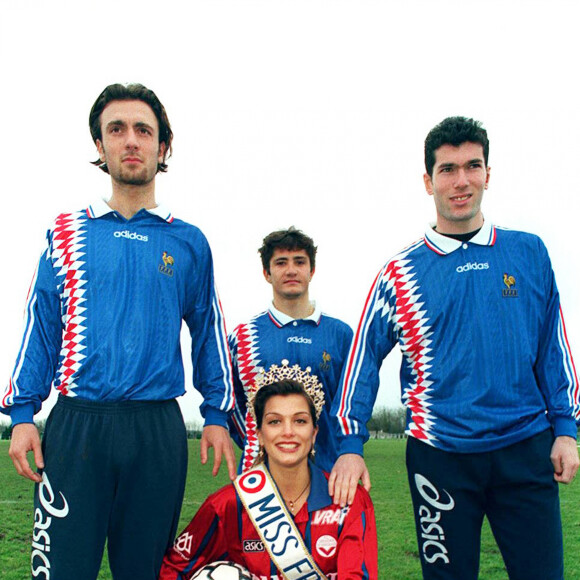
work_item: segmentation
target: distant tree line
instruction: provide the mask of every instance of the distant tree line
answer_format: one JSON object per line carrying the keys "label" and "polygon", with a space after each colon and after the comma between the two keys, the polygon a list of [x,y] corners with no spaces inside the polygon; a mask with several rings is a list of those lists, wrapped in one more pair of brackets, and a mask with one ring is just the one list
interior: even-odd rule
{"label": "distant tree line", "polygon": [[11,439],[12,428],[12,424],[3,424],[1,425],[0,426],[0,440],[7,440]]}
{"label": "distant tree line", "polygon": [[185,422],[187,437],[189,439],[201,439],[202,429],[203,431],[203,426],[199,422],[195,421],[188,421]]}
{"label": "distant tree line", "polygon": [[405,430],[406,420],[406,408],[394,408],[378,407],[374,409],[371,419],[367,422],[367,428],[371,434],[375,433],[375,438],[378,432],[388,433],[389,434],[403,434]]}
{"label": "distant tree line", "polygon": [[[9,423],[5,424],[0,424],[0,440],[7,440],[11,439],[12,432],[13,426]],[[39,432],[40,436],[42,436],[44,432],[46,424],[46,419],[42,419],[34,422]]]}

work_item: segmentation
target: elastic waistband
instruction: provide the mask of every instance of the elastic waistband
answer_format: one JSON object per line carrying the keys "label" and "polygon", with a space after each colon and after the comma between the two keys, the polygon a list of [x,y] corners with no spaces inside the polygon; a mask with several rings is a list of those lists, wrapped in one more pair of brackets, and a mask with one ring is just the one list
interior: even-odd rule
{"label": "elastic waistband", "polygon": [[95,401],[73,397],[59,395],[56,405],[60,407],[84,412],[99,415],[124,414],[148,410],[166,406],[177,405],[176,399],[157,401],[132,400],[113,402],[109,402]]}

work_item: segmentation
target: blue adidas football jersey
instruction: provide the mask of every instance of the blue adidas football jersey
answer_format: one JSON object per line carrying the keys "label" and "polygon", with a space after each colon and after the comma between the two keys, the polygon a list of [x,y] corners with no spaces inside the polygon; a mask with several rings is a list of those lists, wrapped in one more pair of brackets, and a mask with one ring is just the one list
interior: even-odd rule
{"label": "blue adidas football jersey", "polygon": [[337,391],[343,365],[346,359],[352,336],[352,330],[346,323],[326,315],[318,309],[307,319],[293,319],[272,307],[256,316],[248,323],[239,325],[230,335],[229,341],[233,367],[236,404],[232,420],[232,436],[245,451],[242,461],[242,469],[250,468],[258,446],[254,426],[246,408],[246,392],[260,370],[267,371],[272,364],[280,365],[284,359],[289,361],[290,366],[297,364],[303,369],[310,367],[312,374],[317,376],[323,387],[326,401],[319,422],[319,431],[316,441],[316,463],[326,471],[330,471],[338,455],[338,441],[336,431],[329,412],[332,401]]}
{"label": "blue adidas football jersey", "polygon": [[82,211],[60,215],[47,234],[47,246],[42,255],[33,279],[26,305],[24,334],[14,370],[5,393],[0,402],[0,409],[11,416],[13,423],[30,422],[53,386],[63,395],[98,401],[165,400],[184,394],[184,375],[180,346],[180,331],[183,320],[188,325],[192,338],[193,383],[205,398],[200,411],[208,423],[226,425],[234,400],[229,353],[222,311],[214,284],[211,252],[206,239],[199,229],[174,217],[161,207],[140,211],[128,221],[102,201]]}
{"label": "blue adidas football jersey", "polygon": [[333,411],[338,417],[342,452],[362,453],[362,444],[368,437],[366,426],[377,394],[380,364],[397,343],[403,355],[400,373],[402,401],[407,409],[407,434],[446,451],[461,452],[492,451],[528,438],[552,425],[555,434],[576,437],[576,421],[580,419],[580,399],[578,381],[566,334],[556,283],[547,251],[541,240],[535,235],[495,227],[487,223],[469,242],[460,242],[429,229],[424,237],[398,254],[383,267],[371,287],[345,368],[340,396],[336,399]]}

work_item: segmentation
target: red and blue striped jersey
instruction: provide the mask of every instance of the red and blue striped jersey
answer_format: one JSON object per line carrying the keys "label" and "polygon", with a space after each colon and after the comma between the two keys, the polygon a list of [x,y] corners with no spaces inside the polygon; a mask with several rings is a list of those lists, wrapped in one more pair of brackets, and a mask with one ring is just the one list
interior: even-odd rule
{"label": "red and blue striped jersey", "polygon": [[102,201],[82,211],[60,215],[47,234],[47,245],[36,270],[26,304],[24,334],[14,370],[5,393],[0,400],[0,410],[11,415],[13,423],[30,422],[53,386],[63,395],[110,402],[129,400],[168,400],[184,394],[184,374],[180,346],[180,331],[183,320],[188,325],[192,338],[193,384],[205,396],[201,411],[208,423],[225,425],[234,402],[230,360],[222,310],[214,284],[211,252],[206,239],[199,229],[178,219],[160,207],[140,211],[128,221]]}
{"label": "red and blue striped jersey", "polygon": [[555,434],[576,437],[576,421],[580,420],[580,396],[577,375],[569,346],[554,275],[546,248],[538,236],[486,224],[469,242],[460,242],[429,229],[424,238],[411,245],[387,262],[374,281],[364,307],[343,374],[340,396],[336,397],[332,412],[338,416],[342,453],[351,452],[362,454],[362,446],[368,437],[367,424],[378,392],[380,364],[395,345],[399,345],[403,355],[400,376],[402,401],[407,409],[407,434],[443,450],[457,452],[478,452],[494,450],[520,441],[552,426]]}
{"label": "red and blue striped jersey", "polygon": [[[293,519],[317,565],[329,580],[374,580],[378,579],[377,566],[377,538],[373,504],[368,493],[359,485],[352,506],[343,508],[333,503],[328,493],[328,482],[322,471],[311,464],[312,482],[308,499]],[[245,567],[260,580],[276,580],[280,577],[239,498],[233,485],[228,485],[209,496],[186,528],[177,538],[173,546],[165,556],[159,578],[163,580],[183,580],[191,578],[199,568],[215,561],[224,560],[235,562]]]}

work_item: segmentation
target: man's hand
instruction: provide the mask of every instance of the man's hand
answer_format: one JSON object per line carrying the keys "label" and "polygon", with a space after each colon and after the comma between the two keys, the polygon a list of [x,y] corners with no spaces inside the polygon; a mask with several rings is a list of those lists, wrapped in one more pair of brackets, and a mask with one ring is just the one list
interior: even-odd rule
{"label": "man's hand", "polygon": [[371,487],[370,476],[364,460],[359,454],[345,454],[340,456],[334,465],[329,480],[329,493],[333,498],[334,503],[342,507],[353,503],[357,485],[360,479],[367,492]]}
{"label": "man's hand", "polygon": [[205,465],[208,458],[208,452],[210,447],[214,447],[214,462],[212,474],[215,478],[220,468],[223,454],[227,464],[229,476],[233,482],[236,476],[235,456],[231,440],[228,431],[223,427],[216,425],[209,425],[203,428],[200,451],[201,463]]}
{"label": "man's hand", "polygon": [[18,474],[35,482],[40,483],[42,479],[40,474],[33,472],[28,462],[27,455],[29,451],[33,452],[35,464],[38,469],[44,468],[44,463],[39,434],[36,426],[32,423],[23,423],[13,426],[12,435],[9,451],[9,455]]}
{"label": "man's hand", "polygon": [[552,447],[550,458],[554,467],[554,478],[557,482],[567,484],[573,480],[578,470],[580,462],[576,439],[568,436],[560,436],[556,438]]}

